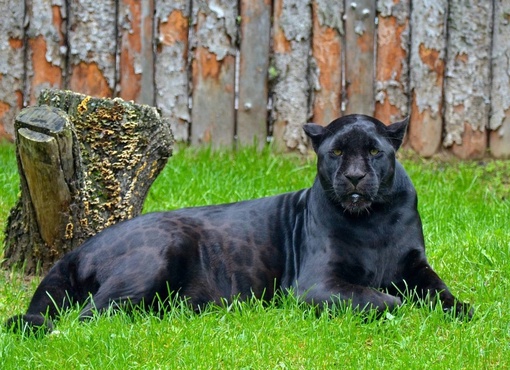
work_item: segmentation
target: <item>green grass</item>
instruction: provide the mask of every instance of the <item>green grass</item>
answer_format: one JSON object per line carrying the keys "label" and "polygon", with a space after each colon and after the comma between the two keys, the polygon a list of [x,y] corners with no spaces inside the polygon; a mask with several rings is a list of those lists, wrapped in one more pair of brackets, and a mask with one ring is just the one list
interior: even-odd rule
{"label": "green grass", "polygon": [[[264,306],[259,302],[236,303],[226,308],[212,308],[197,316],[178,305],[161,319],[149,314],[122,314],[101,316],[87,323],[78,323],[78,310],[69,311],[57,324],[57,332],[42,338],[24,337],[0,330],[0,369],[78,369],[160,369],[323,369],[327,368],[360,369],[384,368],[397,369],[499,369],[510,367],[510,177],[510,162],[499,161],[473,162],[439,162],[408,159],[403,162],[418,190],[429,261],[455,294],[474,305],[477,313],[470,323],[447,318],[437,309],[420,308],[407,303],[394,315],[382,320],[367,320],[349,311],[333,316],[317,315],[312,308],[300,305],[293,297],[282,298],[282,303]],[[314,178],[314,160],[291,156],[276,156],[270,153],[242,150],[236,153],[185,149],[176,153],[153,186],[146,202],[145,211],[150,211],[240,200],[290,191],[309,186]],[[2,271],[0,275],[0,321],[25,309],[39,278],[27,279],[15,271]],[[18,189],[16,165],[12,146],[4,144],[0,146],[0,226],[2,230],[10,208],[16,200]]]}

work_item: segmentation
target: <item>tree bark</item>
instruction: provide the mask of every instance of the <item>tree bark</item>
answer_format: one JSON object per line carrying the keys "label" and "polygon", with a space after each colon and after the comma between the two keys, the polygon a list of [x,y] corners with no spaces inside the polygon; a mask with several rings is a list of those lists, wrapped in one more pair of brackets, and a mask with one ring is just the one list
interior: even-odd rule
{"label": "tree bark", "polygon": [[155,73],[156,103],[161,110],[163,115],[169,119],[176,141],[189,141],[190,120],[189,98],[190,92],[189,85],[188,52],[189,41],[188,37],[189,29],[189,20],[191,13],[191,0],[158,0],[156,8],[156,44]]}
{"label": "tree bark", "polygon": [[344,28],[342,19],[344,12],[344,5],[342,1],[336,1],[312,0],[313,20],[312,53],[317,69],[317,80],[314,88],[313,111],[313,121],[318,124],[323,125],[327,125],[333,120],[341,116],[342,103],[342,37],[344,34]]}
{"label": "tree bark", "polygon": [[508,72],[510,69],[510,62],[509,58],[510,54],[510,23],[508,17],[510,13],[510,3],[507,1],[494,1],[494,24],[492,48],[492,79],[491,94],[490,141],[490,153],[497,158],[510,158],[510,76]]}
{"label": "tree bark", "polygon": [[487,133],[490,103],[490,69],[491,47],[492,17],[492,2],[484,0],[476,0],[464,1],[457,0],[449,2],[448,51],[446,66],[445,97],[445,136],[443,143],[446,147],[451,147],[454,154],[461,158],[478,158],[485,155],[487,147]]}
{"label": "tree bark", "polygon": [[233,147],[235,130],[235,63],[237,36],[237,29],[236,24],[238,13],[237,1],[229,0],[220,0],[213,2],[199,0],[193,2],[194,36],[193,40],[194,52],[192,65],[193,95],[191,138],[192,144],[204,144],[216,147]]}
{"label": "tree bark", "polygon": [[154,62],[152,42],[153,35],[152,16],[154,9],[154,0],[139,1],[137,0],[121,0],[118,2],[119,10],[118,28],[120,43],[118,60],[119,66],[119,97],[127,101],[131,100],[143,104],[154,105]]}
{"label": "tree bark", "polygon": [[36,273],[38,266],[45,272],[65,253],[77,247],[85,240],[99,231],[120,221],[131,218],[141,213],[143,202],[151,185],[171,155],[173,140],[168,122],[162,119],[155,108],[125,102],[121,99],[99,99],[66,91],[44,90],[39,97],[39,107],[30,107],[23,110],[16,119],[18,165],[20,174],[21,196],[8,218],[5,241],[5,266],[24,265],[26,273]]}
{"label": "tree bark", "polygon": [[30,105],[36,104],[37,97],[42,90],[52,88],[63,88],[66,68],[65,61],[65,37],[64,33],[66,12],[66,4],[63,2],[57,6],[53,0],[32,0],[26,2],[27,6],[27,14],[29,18],[27,33],[27,85],[28,90],[26,99]]}
{"label": "tree bark", "polygon": [[73,91],[100,97],[112,97],[116,89],[116,74],[117,34],[115,18],[116,6],[114,0],[76,0],[69,2],[69,22],[70,26],[68,34],[70,50],[69,49],[70,78],[68,86]]}
{"label": "tree bark", "polygon": [[310,68],[310,61],[312,21],[311,0],[276,0],[274,4],[273,47],[274,49],[272,71],[269,76],[273,79],[271,92],[273,100],[273,106],[271,114],[273,136],[275,147],[280,151],[292,149],[305,153],[308,148],[308,140],[302,129],[302,125],[308,122],[311,111],[309,95],[311,91],[309,78]]}
{"label": "tree bark", "polygon": [[409,24],[410,10],[410,0],[403,0],[387,1],[379,0],[377,4],[378,8],[378,27],[375,96],[375,117],[387,124],[401,120],[408,115],[409,77],[409,52],[410,30]]}
{"label": "tree bark", "polygon": [[270,45],[271,13],[271,0],[241,0],[240,4],[241,16],[241,37],[239,71],[239,98],[237,116],[237,137],[239,145],[248,145],[256,143],[260,149],[267,143],[268,93],[268,76]]}
{"label": "tree bark", "polygon": [[374,82],[375,78],[374,74],[375,58],[374,47],[375,37],[375,23],[376,1],[372,0],[357,0],[347,2],[345,27],[346,33],[345,77],[346,81],[347,98],[346,109],[346,114],[362,114],[373,115],[375,107],[374,92]]}
{"label": "tree bark", "polygon": [[439,0],[428,2],[422,1],[414,2],[411,21],[412,29],[410,67],[411,103],[411,117],[408,135],[411,147],[421,155],[428,157],[436,153],[440,147],[443,133],[443,87],[445,66],[446,44],[446,23],[448,11],[448,0]]}
{"label": "tree bark", "polygon": [[13,121],[23,104],[24,52],[24,18],[25,6],[23,1],[13,0],[0,0],[0,14],[2,14],[2,19],[0,23],[0,128],[0,138],[5,137],[12,139],[14,134]]}

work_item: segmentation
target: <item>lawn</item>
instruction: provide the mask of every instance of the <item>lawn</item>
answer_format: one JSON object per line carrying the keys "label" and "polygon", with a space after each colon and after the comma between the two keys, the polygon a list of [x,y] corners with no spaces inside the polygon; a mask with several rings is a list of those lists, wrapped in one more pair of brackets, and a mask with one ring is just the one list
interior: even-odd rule
{"label": "lawn", "polygon": [[[211,308],[197,316],[179,305],[161,318],[147,314],[104,315],[86,323],[78,323],[78,310],[69,311],[57,324],[55,333],[39,338],[18,336],[0,329],[0,369],[131,369],[323,369],[330,368],[353,369],[495,369],[510,368],[510,162],[486,160],[482,162],[430,161],[409,156],[403,162],[417,188],[430,263],[460,299],[473,303],[476,310],[473,321],[465,322],[446,317],[438,310],[406,304],[395,313],[380,320],[367,319],[349,311],[335,315],[317,315],[312,308],[300,305],[291,295],[265,306],[257,302],[237,303],[225,308]],[[247,148],[236,152],[182,149],[175,154],[154,184],[146,201],[145,212],[189,206],[227,202],[270,195],[310,186],[314,177],[314,159],[291,155],[277,156],[268,151],[260,153]],[[25,309],[40,278],[25,278],[18,271],[0,271],[0,321]],[[0,227],[3,231],[9,210],[16,200],[18,189],[16,164],[13,146],[3,143],[0,147]]]}

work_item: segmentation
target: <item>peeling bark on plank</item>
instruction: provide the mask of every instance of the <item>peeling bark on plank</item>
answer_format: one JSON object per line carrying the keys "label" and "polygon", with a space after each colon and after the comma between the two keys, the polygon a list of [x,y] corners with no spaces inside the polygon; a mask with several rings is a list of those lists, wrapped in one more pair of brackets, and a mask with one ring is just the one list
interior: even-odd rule
{"label": "peeling bark on plank", "polygon": [[410,13],[410,0],[379,0],[377,4],[378,18],[376,74],[375,95],[375,117],[387,124],[401,120],[408,115],[409,91],[409,55],[410,33],[409,21]]}
{"label": "peeling bark on plank", "polygon": [[454,154],[461,158],[477,158],[485,155],[487,144],[487,133],[489,112],[490,86],[490,71],[492,16],[492,2],[481,0],[470,0],[467,5],[465,1],[456,0],[449,2],[449,16],[448,49],[446,68],[445,101],[445,125],[446,135],[443,142],[445,146],[451,147]]}
{"label": "peeling bark on plank", "polygon": [[268,113],[267,109],[268,99],[268,77],[270,42],[271,16],[271,0],[241,0],[240,6],[241,16],[241,32],[239,78],[239,91],[237,119],[237,135],[238,143],[242,145],[250,145],[256,143],[260,149],[267,143],[267,123]]}
{"label": "peeling bark on plank", "polygon": [[23,105],[23,92],[24,62],[23,57],[24,19],[25,7],[23,1],[13,0],[0,0],[0,14],[2,14],[2,20],[0,23],[0,124],[0,138],[5,137],[12,139],[14,135],[14,128],[13,126],[15,117]]}
{"label": "peeling bark on plank", "polygon": [[27,108],[19,114],[16,120],[18,160],[21,184],[21,197],[11,212],[7,222],[5,242],[5,266],[24,265],[27,273],[35,273],[38,265],[45,271],[66,252],[75,248],[97,232],[122,220],[131,218],[141,213],[143,202],[152,183],[164,166],[172,151],[172,137],[168,122],[162,119],[155,108],[125,102],[121,99],[99,99],[66,91],[44,90],[39,97],[40,106]]}
{"label": "peeling bark on plank", "polygon": [[189,99],[190,94],[189,85],[188,56],[189,42],[188,38],[189,28],[189,19],[191,15],[191,0],[156,0],[156,39],[157,46],[156,51],[155,70],[156,104],[161,110],[164,116],[169,119],[176,141],[189,141],[190,118]]}
{"label": "peeling bark on plank", "polygon": [[141,91],[138,97],[138,103],[147,104],[153,106],[155,105],[155,55],[154,51],[155,43],[154,39],[155,35],[154,26],[154,15],[155,11],[154,6],[154,0],[148,0],[146,1],[142,1],[141,16],[141,30],[142,34],[141,41],[142,44],[140,53],[142,61]]}
{"label": "peeling bark on plank", "polygon": [[70,78],[68,86],[71,90],[82,93],[100,97],[112,97],[116,87],[116,44],[117,34],[115,18],[115,0],[106,0],[102,1],[92,0],[76,0],[69,2],[69,47]]}
{"label": "peeling bark on plank", "polygon": [[373,115],[375,107],[374,94],[374,75],[375,57],[374,53],[375,31],[375,15],[376,1],[372,0],[356,0],[354,1],[349,1],[346,10],[346,19],[345,23],[346,35],[346,57],[345,67],[347,90],[347,96],[346,113],[349,114],[355,113]]}
{"label": "peeling bark on plank", "polygon": [[27,30],[28,46],[27,74],[28,80],[28,98],[30,106],[35,104],[37,97],[42,90],[50,88],[62,88],[64,79],[65,69],[65,57],[66,51],[64,34],[66,25],[65,22],[66,6],[64,2],[58,5],[52,0],[32,0],[27,2],[27,11],[29,19],[29,25]]}
{"label": "peeling bark on plank", "polygon": [[497,158],[510,158],[510,50],[510,3],[506,1],[495,1],[494,18],[493,44],[492,51],[492,75],[491,98],[491,114],[489,127],[492,130],[489,137],[490,149],[491,154]]}
{"label": "peeling bark on plank", "polygon": [[436,1],[425,1],[413,2],[413,8],[411,20],[412,29],[410,65],[411,104],[411,118],[408,132],[409,142],[412,148],[421,155],[428,157],[436,153],[441,145],[443,129],[443,87],[445,66],[446,44],[446,25],[448,10],[448,0],[438,0]]}
{"label": "peeling bark on plank", "polygon": [[233,146],[235,126],[235,60],[237,36],[236,20],[238,15],[237,1],[231,0],[219,0],[215,2],[209,2],[205,0],[200,0],[192,3],[197,7],[193,9],[194,27],[192,74],[193,87],[191,140],[193,144],[208,144],[214,147]]}
{"label": "peeling bark on plank", "polygon": [[275,74],[271,92],[273,100],[273,105],[271,115],[275,147],[279,150],[297,149],[304,154],[307,150],[307,139],[302,129],[302,125],[307,123],[311,113],[309,97],[311,90],[310,83],[307,78],[309,74],[309,57],[311,50],[311,40],[312,22],[310,0],[275,0],[274,5],[274,34],[273,45],[274,49],[273,66]]}
{"label": "peeling bark on plank", "polygon": [[32,107],[22,110],[16,118],[16,143],[18,166],[20,177],[20,198],[12,210],[7,221],[5,240],[5,258],[4,267],[25,264],[25,272],[34,273],[40,263],[43,269],[48,267],[44,261],[54,260],[56,254],[65,252],[64,242],[65,238],[65,225],[67,224],[72,195],[72,179],[75,168],[73,156],[73,134],[69,118],[64,112],[52,107]]}
{"label": "peeling bark on plank", "polygon": [[154,63],[152,42],[153,36],[152,15],[154,11],[154,1],[121,0],[119,3],[119,22],[120,47],[119,58],[119,95],[122,99],[135,101],[139,103],[154,105]]}
{"label": "peeling bark on plank", "polygon": [[313,18],[313,24],[312,53],[317,69],[318,76],[314,94],[313,113],[313,121],[322,125],[326,125],[335,119],[341,116],[342,84],[342,35],[344,35],[343,23],[342,19],[344,12],[343,1],[312,0]]}

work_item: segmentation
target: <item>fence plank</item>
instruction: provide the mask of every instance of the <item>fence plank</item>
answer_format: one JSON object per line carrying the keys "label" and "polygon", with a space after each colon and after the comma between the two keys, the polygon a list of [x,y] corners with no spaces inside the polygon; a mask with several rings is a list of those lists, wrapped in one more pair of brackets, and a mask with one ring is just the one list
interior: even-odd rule
{"label": "fence plank", "polygon": [[[491,156],[510,158],[510,79],[507,75],[510,31],[507,15],[510,11],[509,1],[457,0],[414,1],[408,0],[251,0],[108,0],[104,1],[80,0],[68,2],[44,0],[18,1],[0,0],[0,10],[4,15],[0,30],[0,135],[12,138],[14,118],[22,105],[33,104],[41,88],[62,87],[98,97],[118,95],[126,99],[158,106],[170,123],[177,140],[189,141],[192,129],[195,143],[211,143],[215,146],[232,145],[236,128],[240,144],[251,143],[255,135],[261,146],[266,140],[268,119],[276,149],[307,151],[307,140],[300,127],[310,119],[325,124],[343,113],[371,113],[386,123],[402,118],[410,109],[411,119],[407,144],[423,156],[432,156],[444,145],[462,158],[483,156],[489,145]],[[235,55],[239,55],[239,74],[236,86]],[[236,89],[238,94],[238,111],[234,109]],[[377,41],[374,20],[378,13]],[[243,35],[239,44],[237,39],[239,31]],[[273,33],[269,30],[272,15]],[[411,30],[411,46],[407,51]]]}
{"label": "fence plank", "polygon": [[163,115],[169,119],[175,139],[179,141],[188,141],[191,117],[188,103],[190,94],[189,87],[188,58],[189,42],[188,38],[191,0],[157,0],[156,7],[156,35],[157,42],[155,68],[156,104],[162,111]]}
{"label": "fence plank", "polygon": [[465,1],[456,0],[449,2],[448,52],[446,66],[445,105],[445,125],[446,135],[444,141],[444,145],[452,147],[452,151],[460,158],[474,158],[484,156],[487,145],[487,134],[486,130],[488,126],[490,90],[490,65],[492,18],[492,2],[481,0],[471,0],[468,7]]}
{"label": "fence plank", "polygon": [[395,0],[391,2],[379,0],[377,4],[378,17],[376,74],[375,95],[375,117],[387,124],[403,119],[408,114],[409,90],[409,53],[410,31],[409,23],[410,11],[410,0]]}
{"label": "fence plank", "polygon": [[5,137],[12,138],[14,134],[14,121],[15,117],[21,108],[23,103],[23,81],[24,69],[23,44],[24,14],[25,10],[24,6],[24,2],[16,0],[0,0],[0,14],[2,14],[2,20],[0,23],[0,128],[0,138]]}
{"label": "fence plank", "polygon": [[492,79],[490,129],[492,130],[490,136],[490,151],[492,155],[498,158],[510,158],[510,77],[508,73],[510,69],[510,65],[508,57],[510,54],[510,24],[508,18],[510,11],[510,2],[495,1],[494,18],[493,46],[492,53]]}
{"label": "fence plank", "polygon": [[63,32],[66,9],[65,2],[60,5],[56,5],[54,1],[48,0],[34,0],[26,2],[27,6],[26,12],[29,19],[29,25],[27,30],[28,44],[27,76],[28,90],[28,98],[30,106],[35,104],[37,97],[43,89],[63,87],[65,60],[65,40]]}
{"label": "fence plank", "polygon": [[237,136],[239,144],[246,145],[257,143],[258,147],[262,147],[267,141],[267,123],[268,113],[267,109],[268,97],[268,82],[267,84],[269,61],[271,17],[271,0],[241,0],[240,4],[241,24],[241,32],[239,78],[239,89],[237,121]]}
{"label": "fence plank", "polygon": [[193,14],[195,26],[194,40],[196,44],[192,66],[193,93],[192,98],[192,130],[191,139],[194,144],[205,143],[216,147],[233,145],[234,139],[235,111],[234,107],[235,93],[235,47],[237,40],[236,20],[238,15],[237,1],[231,0],[220,0],[213,3],[205,0],[201,0],[193,3],[197,7],[193,9]]}
{"label": "fence plank", "polygon": [[344,33],[342,17],[344,13],[343,1],[330,1],[312,0],[313,18],[312,55],[317,65],[318,73],[317,85],[315,88],[313,108],[313,121],[324,126],[341,115],[342,85],[342,36]]}
{"label": "fence plank", "polygon": [[413,9],[411,17],[412,31],[410,60],[411,118],[408,134],[410,146],[420,154],[427,157],[436,153],[441,144],[443,128],[443,86],[445,66],[446,36],[448,5],[447,0],[413,2]]}
{"label": "fence plank", "polygon": [[271,115],[275,147],[279,150],[296,149],[304,153],[307,149],[307,140],[301,126],[306,123],[310,114],[309,100],[310,86],[308,79],[309,71],[309,60],[312,25],[310,0],[275,0],[274,5],[273,66],[274,70],[272,90],[273,104]]}
{"label": "fence plank", "polygon": [[152,46],[153,31],[152,22],[152,15],[154,11],[154,1],[120,0],[119,3],[119,21],[118,19],[120,44],[119,57],[119,96],[125,100],[131,100],[150,105],[154,105],[154,62]]}
{"label": "fence plank", "polygon": [[146,1],[142,1],[141,16],[141,30],[142,34],[141,41],[142,42],[140,54],[142,59],[141,91],[137,102],[142,104],[155,105],[155,52],[154,54],[155,38],[154,21],[155,15],[154,0],[148,0]]}
{"label": "fence plank", "polygon": [[373,115],[374,111],[374,72],[375,58],[374,51],[375,29],[375,13],[376,1],[372,0],[356,0],[354,1],[349,1],[346,10],[346,19],[345,23],[346,35],[346,51],[345,55],[346,63],[345,68],[347,88],[347,97],[346,114],[356,113]]}
{"label": "fence plank", "polygon": [[116,44],[117,34],[115,18],[115,0],[106,0],[102,1],[92,0],[78,0],[69,2],[69,21],[71,25],[69,35],[70,55],[69,53],[70,74],[69,88],[74,91],[98,97],[111,97],[115,91],[116,69]]}

